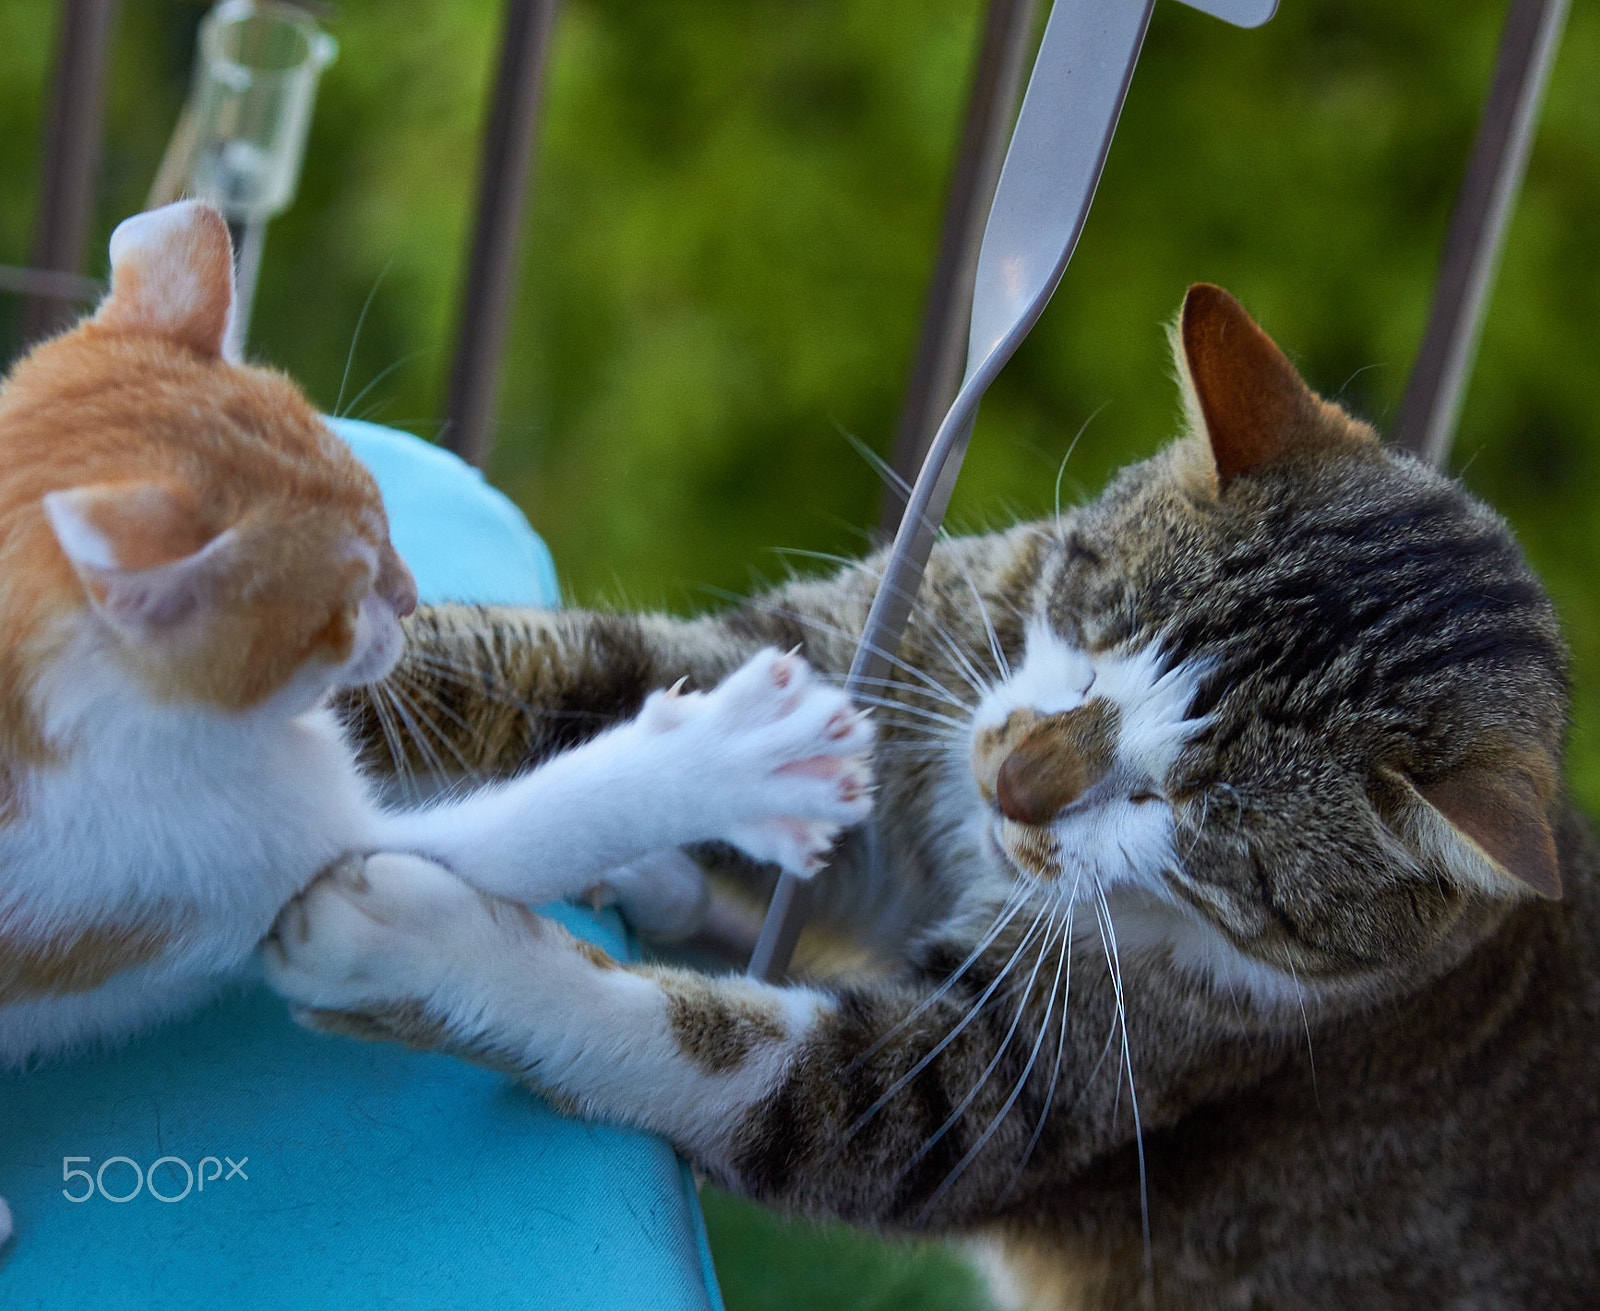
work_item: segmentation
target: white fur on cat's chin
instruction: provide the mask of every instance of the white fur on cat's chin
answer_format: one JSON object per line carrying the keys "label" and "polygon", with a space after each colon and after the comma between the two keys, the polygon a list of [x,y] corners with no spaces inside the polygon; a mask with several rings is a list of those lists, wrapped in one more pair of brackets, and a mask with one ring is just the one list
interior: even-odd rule
{"label": "white fur on cat's chin", "polygon": [[292,718],[314,710],[332,690],[373,684],[382,680],[397,664],[403,651],[404,635],[393,606],[370,590],[359,603],[351,654],[337,666],[313,658],[304,665],[261,707],[283,718]]}
{"label": "white fur on cat's chin", "polygon": [[[1075,709],[1091,697],[1110,700],[1119,710],[1116,769],[1163,790],[1184,745],[1207,722],[1187,715],[1207,665],[1190,662],[1168,666],[1158,644],[1092,655],[1068,643],[1041,619],[1029,626],[1024,659],[1010,677],[990,688],[977,707],[955,771],[962,806],[973,816],[962,835],[981,854],[982,865],[1008,885],[1025,876],[998,847],[998,816],[979,794],[968,763],[976,734],[999,726],[1018,708],[1051,715]],[[1179,862],[1173,843],[1173,813],[1164,800],[1137,803],[1120,795],[1085,811],[1061,815],[1049,826],[1058,846],[1061,871],[1045,888],[1064,902],[1082,906],[1104,893],[1111,911],[1116,951],[1123,957],[1160,949],[1176,964],[1221,986],[1270,1004],[1300,1001],[1306,993],[1292,976],[1239,951],[1189,904],[1175,896],[1164,873]],[[1092,912],[1078,916],[1073,935],[1098,947],[1101,925]]]}
{"label": "white fur on cat's chin", "polygon": [[336,686],[345,687],[371,683],[380,680],[392,670],[400,658],[404,642],[403,631],[393,607],[374,592],[369,592],[359,604],[352,654],[337,672]]}

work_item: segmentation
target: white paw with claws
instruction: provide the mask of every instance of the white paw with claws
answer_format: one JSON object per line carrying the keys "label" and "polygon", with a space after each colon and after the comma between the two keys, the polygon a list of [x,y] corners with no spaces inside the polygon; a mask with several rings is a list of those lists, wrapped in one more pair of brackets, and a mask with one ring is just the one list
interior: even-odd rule
{"label": "white paw with claws", "polygon": [[650,695],[636,722],[639,731],[660,745],[670,745],[710,836],[731,842],[759,860],[772,861],[798,873],[812,873],[821,865],[840,829],[867,819],[871,809],[873,727],[865,711],[855,709],[843,692],[821,681],[799,655],[763,650],[707,693],[684,693],[675,688]]}
{"label": "white paw with claws", "polygon": [[410,855],[383,852],[372,856],[349,855],[328,869],[284,908],[261,950],[272,986],[304,1007],[349,1011],[399,1000],[428,998],[466,965],[504,951],[501,939],[527,932],[521,919],[533,917],[521,908],[485,896],[436,863]]}

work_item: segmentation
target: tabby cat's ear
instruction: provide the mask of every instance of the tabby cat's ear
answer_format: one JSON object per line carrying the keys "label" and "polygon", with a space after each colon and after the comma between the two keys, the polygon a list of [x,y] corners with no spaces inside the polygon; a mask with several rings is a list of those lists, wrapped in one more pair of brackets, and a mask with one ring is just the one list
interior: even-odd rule
{"label": "tabby cat's ear", "polygon": [[95,314],[93,322],[114,331],[163,337],[179,342],[205,358],[223,357],[234,300],[232,251],[227,226],[216,210],[198,201],[182,201],[129,218],[118,225],[111,237],[112,289]]}
{"label": "tabby cat's ear", "polygon": [[1262,331],[1229,293],[1208,283],[1191,286],[1183,305],[1174,346],[1192,428],[1207,436],[1215,464],[1219,490],[1224,491],[1238,477],[1299,454],[1314,452],[1341,441],[1373,439],[1371,430],[1349,419],[1339,408],[1324,402],[1310,389],[1278,346]]}
{"label": "tabby cat's ear", "polygon": [[42,506],[61,548],[82,581],[94,609],[123,636],[140,639],[174,628],[198,609],[233,534],[211,537],[205,532],[189,500],[180,491],[157,482],[137,481],[86,486],[47,493]]}
{"label": "tabby cat's ear", "polygon": [[1558,859],[1546,807],[1532,783],[1515,773],[1497,773],[1482,769],[1466,769],[1422,787],[1391,773],[1388,778],[1406,794],[1396,826],[1402,839],[1420,854],[1440,860],[1459,882],[1501,895],[1528,889],[1547,899],[1559,899],[1562,894]]}

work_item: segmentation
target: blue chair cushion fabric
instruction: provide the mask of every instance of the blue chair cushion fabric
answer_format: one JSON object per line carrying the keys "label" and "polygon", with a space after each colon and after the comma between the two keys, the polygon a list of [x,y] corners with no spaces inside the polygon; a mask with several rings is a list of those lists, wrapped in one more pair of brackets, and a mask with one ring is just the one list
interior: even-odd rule
{"label": "blue chair cushion fabric", "polygon": [[[565,1311],[721,1311],[692,1178],[666,1144],[643,1133],[566,1118],[500,1076],[441,1056],[306,1033],[262,984],[246,982],[232,988],[198,1013],[109,1050],[50,1061],[28,1072],[0,1074],[0,1191],[15,1211],[17,1234],[0,1253],[0,1305],[12,1311],[193,1311],[337,1308],[341,1311]],[[397,547],[412,566],[425,599],[550,606],[558,596],[550,554],[516,509],[465,463],[415,438],[368,424],[333,421],[380,481]],[[618,920],[565,907],[544,907],[574,930],[622,958],[635,948]]]}

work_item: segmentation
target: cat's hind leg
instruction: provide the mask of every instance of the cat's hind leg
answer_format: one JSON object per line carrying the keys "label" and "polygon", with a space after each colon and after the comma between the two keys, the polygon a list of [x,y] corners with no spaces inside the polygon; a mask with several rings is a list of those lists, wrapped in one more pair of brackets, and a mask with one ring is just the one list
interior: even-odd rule
{"label": "cat's hind leg", "polygon": [[4,1245],[11,1237],[13,1230],[13,1221],[11,1212],[4,1198],[0,1198],[0,1246]]}

